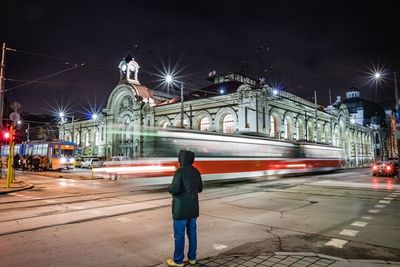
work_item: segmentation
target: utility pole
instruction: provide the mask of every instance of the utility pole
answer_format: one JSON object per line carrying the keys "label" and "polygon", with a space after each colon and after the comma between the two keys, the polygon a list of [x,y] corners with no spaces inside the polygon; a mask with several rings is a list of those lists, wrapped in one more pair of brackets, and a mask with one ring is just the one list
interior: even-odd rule
{"label": "utility pole", "polygon": [[399,97],[398,93],[397,78],[397,74],[396,72],[392,73],[394,74],[394,84],[395,88],[394,86],[395,92],[395,102],[396,100],[395,104],[396,110],[397,112],[399,108]]}
{"label": "utility pole", "polygon": [[2,123],[4,106],[4,77],[5,69],[4,71],[5,65],[5,56],[6,48],[6,44],[4,41],[2,48],[1,64],[0,69],[0,127],[2,127]]}
{"label": "utility pole", "polygon": [[[317,130],[317,134],[313,136],[314,139],[314,136],[318,136],[318,109],[317,98],[317,94],[316,90],[314,90],[314,94],[315,106],[315,127],[313,127]],[[316,137],[314,141],[313,139],[313,141],[317,142],[317,138]]]}
{"label": "utility pole", "polygon": [[181,101],[181,113],[180,111],[181,115],[180,113],[181,117],[180,115],[181,124],[181,128],[184,128],[184,106],[183,91],[183,83],[182,81],[180,85]]}

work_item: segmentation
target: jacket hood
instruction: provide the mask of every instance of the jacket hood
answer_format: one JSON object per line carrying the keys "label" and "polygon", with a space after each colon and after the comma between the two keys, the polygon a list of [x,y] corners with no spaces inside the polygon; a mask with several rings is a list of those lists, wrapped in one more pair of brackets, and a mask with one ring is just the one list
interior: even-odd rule
{"label": "jacket hood", "polygon": [[188,166],[193,164],[195,158],[195,154],[191,151],[185,150],[181,150],[180,152],[179,150],[178,160],[180,165],[183,166]]}

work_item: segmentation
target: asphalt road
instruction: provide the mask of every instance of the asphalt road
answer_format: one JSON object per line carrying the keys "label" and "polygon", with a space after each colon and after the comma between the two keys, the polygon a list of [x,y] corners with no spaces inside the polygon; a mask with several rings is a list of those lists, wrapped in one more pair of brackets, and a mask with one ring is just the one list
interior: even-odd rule
{"label": "asphalt road", "polygon": [[[316,252],[345,258],[368,259],[400,260],[400,206],[400,183],[392,178],[373,177],[367,169],[356,169],[337,173],[276,179],[268,178],[220,183],[208,183],[201,195],[201,214],[198,221],[199,258],[222,255],[252,254],[281,251]],[[164,185],[139,186],[135,180],[121,179],[114,181],[65,179],[32,175],[22,177],[35,185],[34,189],[0,196],[0,266],[158,266],[173,254],[173,242],[171,216],[171,199]]]}

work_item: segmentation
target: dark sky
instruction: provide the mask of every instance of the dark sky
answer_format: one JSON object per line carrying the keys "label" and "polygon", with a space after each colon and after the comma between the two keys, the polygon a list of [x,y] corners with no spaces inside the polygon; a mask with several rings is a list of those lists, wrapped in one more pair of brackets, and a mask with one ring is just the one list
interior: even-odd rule
{"label": "dark sky", "polygon": [[[285,90],[308,99],[317,90],[319,103],[329,105],[328,88],[332,90],[332,96],[341,95],[352,86],[359,88],[363,97],[373,101],[375,85],[368,83],[368,69],[384,67],[387,72],[385,82],[378,87],[378,102],[386,102],[394,99],[392,71],[398,71],[400,76],[399,36],[398,10],[393,1],[223,1],[212,0],[194,1],[151,0],[143,1],[71,1],[6,1],[0,3],[0,41],[15,49],[64,59],[72,63],[86,63],[86,67],[74,69],[36,83],[13,89],[22,82],[6,81],[6,97],[21,103],[23,111],[39,113],[55,110],[57,106],[66,106],[75,113],[103,104],[118,81],[118,63],[130,52],[141,67],[139,78],[142,83],[153,89],[157,84],[153,75],[164,64],[183,69],[181,73],[194,82],[187,86],[208,85],[207,74],[214,69],[219,74],[230,71],[246,71],[257,77],[263,77],[272,85],[279,85]],[[13,52],[6,52],[6,78],[29,81],[61,71],[74,66],[64,64],[65,60],[59,60]]]}

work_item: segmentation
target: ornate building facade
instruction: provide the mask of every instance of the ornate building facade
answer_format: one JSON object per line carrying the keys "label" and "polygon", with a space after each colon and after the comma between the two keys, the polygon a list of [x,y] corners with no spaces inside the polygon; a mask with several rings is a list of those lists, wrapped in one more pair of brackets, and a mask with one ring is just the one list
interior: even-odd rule
{"label": "ornate building facade", "polygon": [[[247,132],[279,139],[320,143],[342,147],[345,152],[346,161],[349,166],[359,166],[369,164],[374,158],[374,129],[354,119],[346,103],[341,102],[334,106],[324,107],[283,91],[276,91],[267,85],[258,83],[250,77],[237,73],[230,73],[225,75],[210,77],[214,84],[201,92],[210,92],[205,96],[198,96],[194,99],[183,101],[183,126],[188,129],[218,132],[228,134],[238,134]],[[119,64],[120,78],[118,85],[112,90],[106,106],[96,120],[88,120],[65,124],[60,130],[60,138],[77,143],[82,157],[97,157],[110,158],[111,156],[122,155],[134,158],[141,158],[146,145],[147,131],[153,127],[181,127],[181,103],[173,100],[161,100],[156,98],[151,90],[140,83],[138,79],[139,65],[132,58],[128,58]]]}

